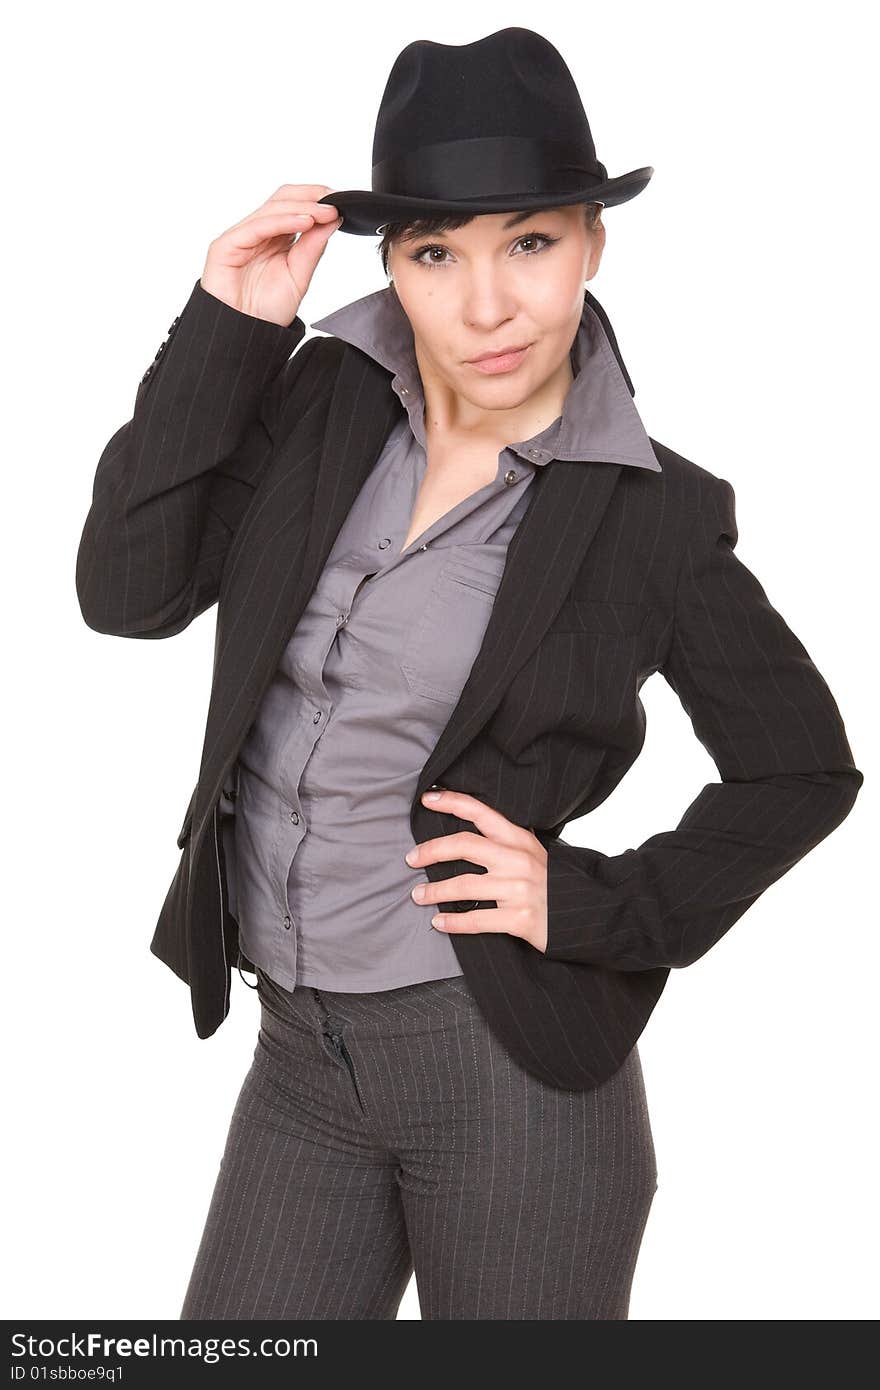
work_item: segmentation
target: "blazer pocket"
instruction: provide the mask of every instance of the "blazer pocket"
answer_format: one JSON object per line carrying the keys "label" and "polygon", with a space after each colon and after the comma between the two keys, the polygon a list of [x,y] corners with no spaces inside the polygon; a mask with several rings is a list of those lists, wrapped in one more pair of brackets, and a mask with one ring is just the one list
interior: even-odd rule
{"label": "blazer pocket", "polygon": [[646,623],[652,610],[652,605],[648,604],[592,599],[569,599],[563,605],[547,631],[554,632],[584,632],[623,637],[638,634]]}

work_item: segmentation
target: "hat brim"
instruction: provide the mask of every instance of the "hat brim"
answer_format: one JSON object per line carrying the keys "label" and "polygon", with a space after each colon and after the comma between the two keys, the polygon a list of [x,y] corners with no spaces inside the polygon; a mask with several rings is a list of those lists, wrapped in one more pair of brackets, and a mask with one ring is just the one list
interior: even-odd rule
{"label": "hat brim", "polygon": [[381,235],[385,224],[447,214],[482,214],[562,206],[591,201],[610,206],[621,204],[636,196],[645,188],[653,173],[653,166],[644,166],[627,173],[584,188],[563,193],[492,194],[483,197],[447,201],[373,192],[369,190],[338,190],[319,198],[319,203],[336,206],[344,219],[339,231],[364,236]]}

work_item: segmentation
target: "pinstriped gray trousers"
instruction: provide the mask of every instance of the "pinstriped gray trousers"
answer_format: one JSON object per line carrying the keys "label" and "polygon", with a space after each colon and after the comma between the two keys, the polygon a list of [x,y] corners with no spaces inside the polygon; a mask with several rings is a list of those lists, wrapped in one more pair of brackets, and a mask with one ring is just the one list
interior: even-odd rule
{"label": "pinstriped gray trousers", "polygon": [[638,1251],[657,1184],[655,1153],[638,1050],[603,1085],[590,1091],[557,1090],[526,1072],[491,1033],[462,975],[371,993],[336,993],[300,985],[290,992],[257,970],[261,1022],[253,1062],[240,1090],[180,1318],[188,1319],[394,1319],[413,1272],[423,1320],[626,1319]]}

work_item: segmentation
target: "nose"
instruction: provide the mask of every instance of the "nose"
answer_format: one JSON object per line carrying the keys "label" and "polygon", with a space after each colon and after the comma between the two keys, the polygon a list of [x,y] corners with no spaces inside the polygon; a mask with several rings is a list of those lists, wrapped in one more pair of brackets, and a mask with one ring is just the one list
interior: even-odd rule
{"label": "nose", "polygon": [[[509,325],[516,322],[518,317],[518,306],[512,304],[504,292],[492,287],[482,287],[469,293],[462,312],[462,322],[477,340],[497,341],[500,333]],[[481,351],[475,347],[474,352]]]}

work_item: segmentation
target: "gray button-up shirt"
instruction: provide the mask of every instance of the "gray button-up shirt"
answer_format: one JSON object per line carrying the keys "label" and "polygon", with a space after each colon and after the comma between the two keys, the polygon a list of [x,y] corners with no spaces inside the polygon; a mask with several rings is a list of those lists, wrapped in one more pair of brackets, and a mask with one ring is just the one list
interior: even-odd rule
{"label": "gray button-up shirt", "polygon": [[504,568],[509,541],[526,509],[535,470],[557,458],[606,460],[657,470],[659,465],[600,320],[586,302],[570,356],[574,378],[559,416],[538,434],[500,449],[496,477],[446,513],[401,551],[427,461],[422,392],[411,326],[390,286],[352,302],[311,325],[358,346],[395,374],[390,384],[405,408],[344,522],[310,601],[295,629],[240,752],[222,821],[231,910],[239,924],[241,954],[288,990],[301,983],[337,991],[371,992],[462,973],[450,937],[429,926],[437,905],[415,903],[410,890],[426,876],[403,858],[413,845],[409,811],[418,776],[454,707],[481,644]]}

